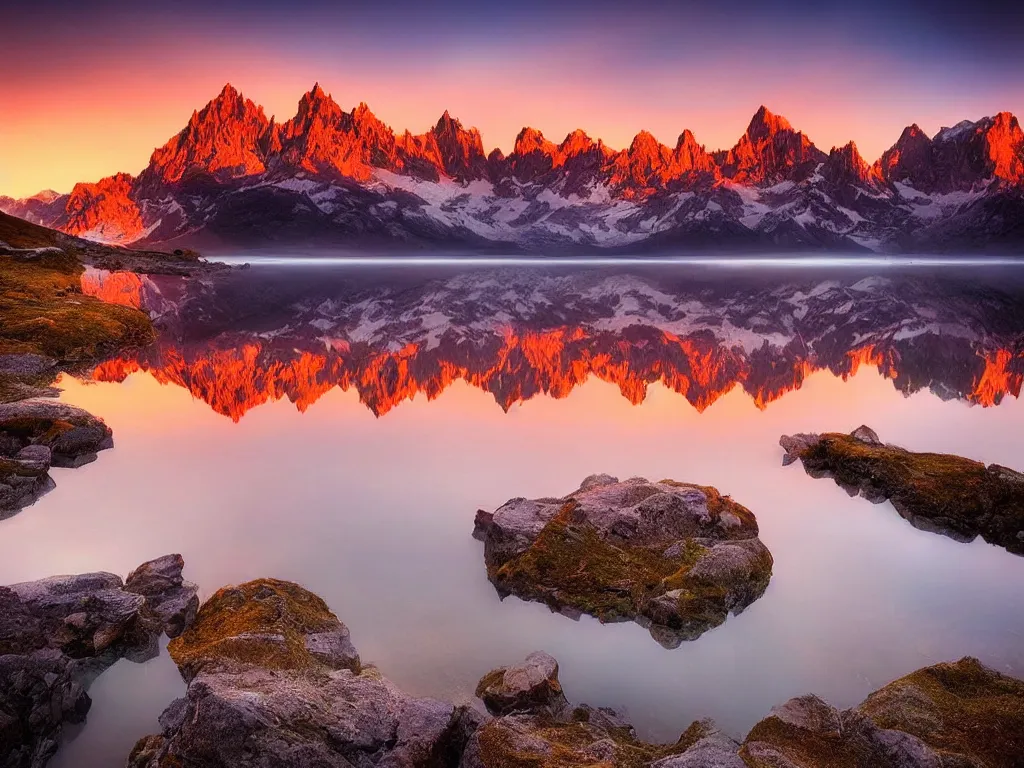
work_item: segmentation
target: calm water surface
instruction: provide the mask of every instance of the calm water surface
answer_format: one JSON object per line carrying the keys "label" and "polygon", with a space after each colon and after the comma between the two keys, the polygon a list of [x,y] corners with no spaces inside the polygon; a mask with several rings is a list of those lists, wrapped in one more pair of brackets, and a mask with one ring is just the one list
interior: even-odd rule
{"label": "calm water surface", "polygon": [[[0,584],[92,569],[126,574],[140,561],[179,551],[204,597],[220,586],[266,575],[294,580],[321,595],[348,626],[362,656],[409,692],[465,701],[485,671],[541,648],[556,656],[569,700],[625,709],[645,737],[672,740],[695,718],[710,716],[737,737],[787,697],[814,691],[839,707],[851,706],[887,681],[927,664],[972,655],[1001,671],[1024,678],[1024,560],[979,540],[967,545],[914,529],[886,505],[851,498],[831,481],[810,479],[798,466],[781,468],[781,433],[848,430],[867,422],[888,442],[1022,467],[1024,405],[1011,394],[989,408],[936,386],[907,394],[884,362],[862,365],[845,377],[804,364],[798,381],[760,404],[749,392],[753,373],[696,408],[673,381],[652,380],[641,403],[612,373],[586,375],[558,396],[508,397],[480,387],[480,377],[456,376],[441,389],[406,393],[384,408],[366,406],[372,381],[320,387],[301,412],[288,398],[261,397],[267,383],[227,365],[246,344],[278,337],[261,326],[261,336],[222,338],[206,358],[224,364],[210,378],[232,392],[215,392],[193,372],[188,390],[169,374],[171,353],[163,350],[164,366],[126,366],[120,382],[64,379],[62,399],[101,415],[115,431],[116,447],[85,468],[53,471],[58,487],[34,506],[0,524]],[[471,538],[474,513],[515,497],[564,495],[594,472],[714,485],[753,510],[776,562],[768,592],[744,613],[675,650],[662,649],[636,624],[602,625],[587,616],[575,621],[512,597],[500,602],[485,576],[481,545]],[[94,683],[89,721],[51,764],[59,767],[120,764],[138,737],[158,730],[157,715],[185,688],[166,653],[142,666],[121,661]],[[209,404],[249,397],[255,404],[224,415]],[[362,366],[384,380],[401,383],[401,371]],[[362,337],[350,330],[343,350],[350,355]],[[340,349],[326,325],[322,344]]]}

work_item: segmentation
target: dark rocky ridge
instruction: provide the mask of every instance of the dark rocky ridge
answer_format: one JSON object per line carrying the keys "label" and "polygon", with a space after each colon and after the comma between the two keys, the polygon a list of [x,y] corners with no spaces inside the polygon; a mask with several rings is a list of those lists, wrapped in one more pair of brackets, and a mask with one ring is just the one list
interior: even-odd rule
{"label": "dark rocky ridge", "polygon": [[784,435],[779,442],[785,450],[784,465],[800,460],[808,474],[814,477],[831,477],[851,495],[860,495],[874,503],[890,501],[898,513],[916,528],[944,535],[966,543],[980,535],[985,541],[1024,556],[1024,474],[1000,465],[990,465],[954,455],[912,452],[897,446],[882,443],[875,432],[864,425],[848,435],[836,433]]}

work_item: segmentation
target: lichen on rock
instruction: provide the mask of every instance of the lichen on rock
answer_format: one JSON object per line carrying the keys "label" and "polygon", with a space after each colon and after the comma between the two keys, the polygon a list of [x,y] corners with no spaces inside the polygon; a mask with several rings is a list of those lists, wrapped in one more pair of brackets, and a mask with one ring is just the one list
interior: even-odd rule
{"label": "lichen on rock", "polygon": [[437,768],[456,765],[470,734],[475,731],[483,716],[472,709],[428,698],[415,698],[401,691],[375,669],[362,666],[347,629],[319,597],[296,584],[274,579],[260,579],[217,591],[200,608],[191,627],[168,646],[188,686],[185,697],[170,704],[161,717],[162,733],[140,739],[127,761],[131,768],[163,768],[181,765],[254,766],[386,766],[410,768]]}
{"label": "lichen on rock", "polygon": [[653,483],[639,477],[621,482],[605,474],[588,477],[577,490],[563,498],[512,499],[492,513],[477,512],[474,535],[483,540],[488,577],[502,597],[509,595],[544,602],[555,611],[588,613],[604,622],[632,620],[648,628],[659,643],[672,648],[724,622],[730,612],[739,613],[765,592],[774,565],[770,553],[758,537],[757,521],[750,511],[713,488],[667,480]]}
{"label": "lichen on rock", "polygon": [[751,768],[816,768],[826,766],[841,768],[940,768],[944,766],[969,766],[973,768],[1015,768],[1024,762],[1024,681],[1006,677],[968,657],[954,663],[942,663],[920,669],[873,692],[861,705],[841,712],[814,696],[803,696],[776,707],[748,733],[741,754]]}
{"label": "lichen on rock", "polygon": [[800,460],[808,474],[815,478],[830,477],[851,495],[860,495],[876,504],[889,500],[900,515],[918,529],[941,534],[966,543],[978,536],[1015,554],[1024,555],[1024,474],[996,464],[989,465],[970,459],[949,454],[919,453],[881,442],[874,430],[862,425],[851,433],[800,434],[782,437],[779,444],[787,451],[782,463],[787,464]]}

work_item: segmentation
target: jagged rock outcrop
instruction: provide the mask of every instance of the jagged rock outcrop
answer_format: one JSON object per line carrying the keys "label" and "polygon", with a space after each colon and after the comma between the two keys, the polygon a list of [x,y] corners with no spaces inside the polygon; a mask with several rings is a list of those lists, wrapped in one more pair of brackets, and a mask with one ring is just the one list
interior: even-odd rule
{"label": "jagged rock outcrop", "polygon": [[181,578],[181,555],[170,555],[140,566],[133,574],[160,572],[161,581],[149,579],[143,594],[131,591],[118,575],[102,572],[58,577],[0,587],[0,763],[7,768],[42,768],[58,749],[63,723],[83,723],[91,704],[86,690],[91,680],[120,658],[143,661],[155,656],[160,633],[180,631],[189,617],[167,615],[168,602],[188,602],[195,597],[195,587]]}
{"label": "jagged rock outcrop", "polygon": [[729,151],[716,156],[724,177],[740,183],[776,183],[789,180],[798,180],[808,177],[818,164],[826,160],[827,156],[815,147],[803,133],[795,130],[785,118],[775,115],[765,107],[761,106],[736,145]]}
{"label": "jagged rock outcrop", "polygon": [[862,426],[850,434],[833,433],[784,436],[779,441],[785,450],[784,465],[800,460],[808,474],[814,477],[831,477],[851,495],[860,495],[876,504],[889,500],[900,515],[918,529],[942,534],[958,541],[971,541],[978,536],[1015,554],[1024,555],[1024,474],[996,464],[989,465],[955,455],[912,452],[900,447],[882,443],[873,429]]}
{"label": "jagged rock outcrop", "polygon": [[349,632],[319,597],[290,582],[263,579],[220,590],[201,606],[193,624],[168,647],[188,685],[185,697],[172,703],[160,718],[162,733],[140,739],[127,761],[131,768],[176,764],[218,766],[369,766],[419,768],[454,765],[482,716],[467,708],[405,694],[371,668],[363,666],[350,640]]}
{"label": "jagged rock outcrop", "polygon": [[112,431],[99,419],[79,408],[45,398],[40,398],[0,404],[0,520],[31,504],[55,486],[48,473],[51,467],[77,467],[95,460],[99,451],[112,447]]}
{"label": "jagged rock outcrop", "polygon": [[93,183],[78,183],[72,190],[56,222],[40,222],[49,226],[53,225],[67,234],[113,243],[130,243],[140,238],[145,228],[141,210],[135,198],[135,179],[127,173],[120,173]]}
{"label": "jagged rock outcrop", "polygon": [[551,609],[572,616],[587,613],[603,621],[635,621],[648,628],[657,642],[672,648],[724,622],[730,613],[739,613],[763,594],[771,577],[772,556],[759,539],[756,520],[750,511],[713,488],[664,480],[655,484],[639,477],[621,482],[605,474],[586,478],[578,490],[562,498],[512,499],[489,516],[477,516],[477,536],[483,540],[487,575],[500,595],[545,602]]}
{"label": "jagged rock outcrop", "polygon": [[219,181],[224,181],[258,175],[265,171],[268,157],[275,146],[270,123],[264,114],[263,109],[244,97],[228,83],[218,96],[201,110],[193,113],[187,126],[163,146],[154,151],[149,166],[140,178],[142,184],[174,184],[195,173],[210,176]]}

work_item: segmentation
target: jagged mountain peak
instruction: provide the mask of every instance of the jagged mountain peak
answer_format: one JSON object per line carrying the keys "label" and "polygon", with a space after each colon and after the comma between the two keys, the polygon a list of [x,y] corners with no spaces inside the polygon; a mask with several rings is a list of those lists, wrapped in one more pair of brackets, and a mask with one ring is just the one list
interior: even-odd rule
{"label": "jagged mountain peak", "polygon": [[245,97],[228,82],[218,95],[192,116],[185,128],[152,154],[149,165],[143,175],[142,184],[147,187],[157,183],[170,184],[180,182],[187,174],[198,173],[222,180],[258,174],[265,171],[265,154],[260,145],[260,139],[266,132],[270,124],[262,108]]}
{"label": "jagged mountain peak", "polygon": [[766,106],[762,105],[753,116],[748,126],[746,133],[754,143],[783,131],[793,131],[793,127],[787,119],[771,112]]}
{"label": "jagged mountain peak", "polygon": [[519,133],[516,138],[514,146],[514,154],[520,155],[524,155],[535,151],[539,151],[545,154],[553,154],[557,148],[555,144],[546,139],[541,131],[528,126],[525,126]]}
{"label": "jagged mountain peak", "polygon": [[[1008,190],[1009,207],[974,211],[982,236],[1010,230],[1024,178],[1024,135],[1016,117],[1007,112],[941,129],[932,140],[915,124],[905,128],[895,145],[871,168],[852,142],[824,154],[786,120],[762,106],[732,149],[709,154],[690,130],[681,131],[673,149],[662,144],[649,131],[641,130],[624,150],[614,151],[577,128],[556,145],[535,128],[523,127],[508,158],[496,149],[487,155],[477,128],[467,128],[447,110],[424,134],[396,133],[363,103],[345,112],[317,82],[299,101],[295,117],[279,124],[229,83],[154,155],[140,178],[114,177],[47,200],[0,200],[42,224],[128,242],[140,236],[158,242],[211,228],[259,229],[263,220],[280,222],[301,238],[307,225],[318,232],[371,233],[378,237],[479,240],[538,244],[570,243],[576,246],[679,242],[692,237],[715,243],[722,237],[743,247],[756,243],[882,247],[907,233],[938,228],[944,217],[962,215],[937,196],[930,206],[921,196],[963,190],[979,197]],[[796,196],[813,194],[810,206]],[[438,188],[423,184],[448,180]]]}
{"label": "jagged mountain peak", "polygon": [[854,141],[850,141],[841,147],[832,147],[828,158],[822,166],[822,175],[834,184],[864,185],[873,182],[876,178],[872,169],[861,155]]}

